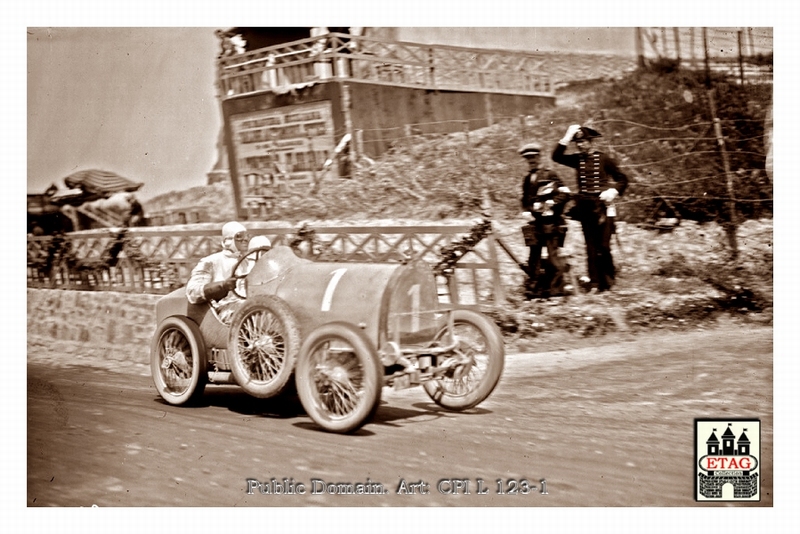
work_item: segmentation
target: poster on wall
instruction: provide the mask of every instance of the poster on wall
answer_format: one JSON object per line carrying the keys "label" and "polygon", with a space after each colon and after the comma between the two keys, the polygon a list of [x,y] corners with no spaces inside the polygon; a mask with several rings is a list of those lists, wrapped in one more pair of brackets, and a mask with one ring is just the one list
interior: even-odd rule
{"label": "poster on wall", "polygon": [[242,194],[242,202],[247,206],[283,192],[298,192],[314,183],[323,172],[337,174],[335,163],[323,169],[324,165],[335,145],[334,138],[331,103],[327,101],[302,104],[239,114],[230,117],[237,176]]}

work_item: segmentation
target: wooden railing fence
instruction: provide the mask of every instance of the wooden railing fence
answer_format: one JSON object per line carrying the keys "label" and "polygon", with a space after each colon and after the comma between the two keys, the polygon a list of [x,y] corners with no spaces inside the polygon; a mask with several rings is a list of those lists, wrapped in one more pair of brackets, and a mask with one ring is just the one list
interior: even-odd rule
{"label": "wooden railing fence", "polygon": [[[136,228],[119,231],[97,230],[71,233],[59,236],[28,236],[27,247],[28,258],[27,271],[27,287],[165,294],[184,285],[199,259],[220,249],[219,229],[190,229]],[[251,235],[267,235],[274,245],[292,245],[299,255],[321,261],[352,262],[399,262],[422,259],[434,267],[442,263],[442,248],[455,243],[473,228],[468,226],[396,226],[372,227],[250,228]],[[465,305],[486,306],[506,299],[500,282],[499,267],[494,236],[489,232],[483,239],[458,258],[447,275],[438,275],[440,300]]]}

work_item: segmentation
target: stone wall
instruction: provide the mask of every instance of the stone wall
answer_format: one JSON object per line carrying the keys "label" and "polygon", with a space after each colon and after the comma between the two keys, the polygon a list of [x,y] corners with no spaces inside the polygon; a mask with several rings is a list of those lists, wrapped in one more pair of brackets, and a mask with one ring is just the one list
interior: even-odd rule
{"label": "stone wall", "polygon": [[[119,293],[115,292],[92,292],[40,289],[27,289],[27,332],[29,357],[46,358],[58,364],[68,364],[71,356],[84,360],[98,359],[145,365],[149,362],[149,346],[155,330],[155,304],[160,295]],[[72,363],[80,363],[73,359]]]}

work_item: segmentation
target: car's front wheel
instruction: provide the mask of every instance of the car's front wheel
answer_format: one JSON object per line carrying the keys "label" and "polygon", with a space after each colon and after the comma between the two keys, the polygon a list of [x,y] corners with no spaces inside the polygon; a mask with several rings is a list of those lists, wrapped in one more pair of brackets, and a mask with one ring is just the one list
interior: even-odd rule
{"label": "car's front wheel", "polygon": [[301,402],[310,418],[325,430],[337,433],[347,433],[358,429],[371,419],[379,405],[383,381],[383,369],[373,345],[362,331],[347,323],[335,322],[323,325],[314,330],[303,343],[298,360],[296,372],[296,385]]}
{"label": "car's front wheel", "polygon": [[[502,335],[495,323],[484,315],[470,310],[453,310],[454,316],[453,337],[457,344],[452,352],[438,357],[438,365],[447,368],[438,378],[424,383],[424,389],[434,402],[443,407],[455,411],[462,411],[476,406],[490,395],[499,381],[504,365],[505,352]],[[443,345],[450,342],[447,327],[437,335],[437,342]]]}

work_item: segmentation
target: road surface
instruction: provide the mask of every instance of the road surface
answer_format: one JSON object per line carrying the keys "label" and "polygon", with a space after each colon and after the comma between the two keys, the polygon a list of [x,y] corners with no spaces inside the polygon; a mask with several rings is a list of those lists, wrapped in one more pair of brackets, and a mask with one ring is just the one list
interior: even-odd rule
{"label": "road surface", "polygon": [[[333,435],[318,430],[293,397],[257,401],[233,387],[208,386],[204,404],[197,407],[173,407],[162,402],[145,370],[134,366],[113,372],[98,365],[71,366],[58,357],[58,346],[28,345],[27,456],[27,506],[34,506],[423,506],[709,506],[694,501],[694,418],[756,418],[761,420],[761,501],[747,506],[772,506],[773,382],[773,328],[730,326],[711,330],[641,336],[602,346],[545,353],[508,355],[502,380],[490,398],[470,413],[450,413],[437,408],[419,388],[397,392],[386,389],[375,420],[353,435]],[[369,493],[358,495],[330,493],[346,483]]]}

